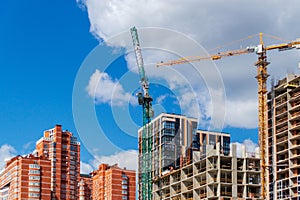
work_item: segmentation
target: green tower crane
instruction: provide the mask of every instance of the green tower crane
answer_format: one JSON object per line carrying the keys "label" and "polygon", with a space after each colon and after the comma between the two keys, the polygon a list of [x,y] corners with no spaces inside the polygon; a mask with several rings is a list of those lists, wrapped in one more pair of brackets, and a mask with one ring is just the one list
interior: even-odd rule
{"label": "green tower crane", "polygon": [[130,29],[136,58],[136,61],[138,68],[140,79],[140,83],[142,87],[142,92],[137,93],[139,105],[142,105],[143,111],[143,128],[142,133],[139,137],[139,172],[138,177],[139,175],[139,200],[152,200],[152,157],[151,153],[152,147],[152,136],[150,130],[150,123],[153,116],[152,103],[152,98],[149,94],[149,85],[147,77],[146,77],[141,49],[137,31],[136,27],[133,27]]}

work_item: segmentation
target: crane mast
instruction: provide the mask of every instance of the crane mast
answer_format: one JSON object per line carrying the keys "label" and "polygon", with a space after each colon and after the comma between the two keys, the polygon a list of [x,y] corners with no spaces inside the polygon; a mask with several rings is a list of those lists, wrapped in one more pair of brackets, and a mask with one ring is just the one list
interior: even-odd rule
{"label": "crane mast", "polygon": [[152,139],[149,122],[150,123],[153,116],[152,105],[152,98],[149,94],[149,84],[145,72],[143,59],[140,44],[136,27],[133,27],[130,29],[132,38],[134,50],[140,78],[140,83],[142,87],[143,92],[139,92],[137,95],[138,97],[138,101],[139,105],[142,105],[143,111],[143,126],[142,135],[139,135],[139,200],[152,200],[152,156],[151,152],[152,148]]}
{"label": "crane mast", "polygon": [[224,57],[234,56],[239,55],[252,53],[256,53],[258,56],[258,61],[254,64],[257,68],[257,73],[256,77],[258,84],[258,128],[259,142],[261,162],[261,191],[262,199],[266,199],[266,178],[267,174],[266,170],[269,167],[266,162],[266,153],[267,145],[266,147],[267,133],[266,123],[267,105],[267,99],[266,95],[267,91],[267,77],[268,79],[267,66],[270,64],[267,61],[267,51],[277,49],[281,51],[284,50],[289,50],[295,48],[300,49],[300,40],[295,40],[288,43],[277,44],[268,46],[264,46],[263,39],[263,34],[261,33],[259,34],[260,42],[258,46],[248,47],[244,49],[235,50],[223,52],[217,54],[205,56],[196,56],[180,58],[180,59],[157,63],[157,67],[164,66],[169,66],[204,60],[218,60]]}
{"label": "crane mast", "polygon": [[266,151],[267,145],[266,147],[267,133],[266,134],[267,127],[266,122],[267,116],[266,118],[267,110],[267,99],[266,95],[267,91],[267,77],[268,79],[267,67],[269,64],[269,62],[267,62],[266,50],[265,50],[262,37],[262,33],[260,33],[260,45],[259,45],[256,53],[258,54],[258,60],[255,64],[257,68],[257,74],[256,78],[258,83],[258,126],[259,144],[260,148],[261,164],[261,184],[262,182],[261,189],[262,199],[266,199],[266,174],[267,176],[266,169],[267,168],[266,161]]}

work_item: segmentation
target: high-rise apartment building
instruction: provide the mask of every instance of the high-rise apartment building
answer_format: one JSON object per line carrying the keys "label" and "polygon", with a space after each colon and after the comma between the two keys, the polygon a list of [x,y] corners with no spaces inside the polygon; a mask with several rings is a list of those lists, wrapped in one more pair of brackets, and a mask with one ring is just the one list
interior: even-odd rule
{"label": "high-rise apartment building", "polygon": [[80,200],[91,200],[92,198],[92,178],[90,174],[80,174],[80,179],[78,185],[79,189],[79,193],[78,198]]}
{"label": "high-rise apartment building", "polygon": [[279,81],[276,85],[272,86],[272,90],[268,94],[268,100],[267,104],[268,108],[268,120],[267,122],[268,126],[267,139],[268,137],[267,145],[268,149],[267,150],[268,178],[268,184],[269,198],[273,200],[282,199],[300,200],[300,85],[300,76],[291,75],[287,75],[287,77]]}
{"label": "high-rise apartment building", "polygon": [[52,200],[56,199],[59,200],[78,199],[78,183],[80,175],[80,144],[77,140],[77,138],[73,136],[71,132],[67,131],[63,131],[61,125],[56,125],[54,128],[44,131],[44,135],[41,139],[36,142],[36,151],[37,155],[47,157],[51,162],[51,184],[50,184]]}
{"label": "high-rise apartment building", "polygon": [[[197,141],[197,119],[193,118],[189,118],[185,116],[173,114],[162,113],[154,119],[148,125],[150,134],[152,137],[153,144],[152,153],[152,177],[159,176],[165,170],[169,169],[170,167],[177,168],[184,162],[189,159],[189,149],[194,148],[199,148],[196,143],[192,141]],[[138,132],[139,138],[139,166],[141,167],[143,163],[142,159],[143,155],[141,144],[141,139],[143,132],[143,128],[140,128]]]}
{"label": "high-rise apartment building", "polygon": [[[193,151],[200,151],[201,155],[205,155],[207,144],[214,145],[219,142],[222,146],[222,150],[225,155],[229,155],[230,135],[225,133],[197,130],[197,119],[187,117],[182,115],[162,113],[150,122],[147,126],[147,131],[149,131],[153,141],[152,146],[151,155],[152,167],[151,171],[153,180],[159,179],[165,172],[171,169],[178,169],[185,165],[191,164],[193,157]],[[142,139],[141,139],[144,129],[143,127],[139,129],[139,196],[140,200],[143,188],[142,176],[145,172],[143,159],[148,157],[143,155],[142,146]]]}
{"label": "high-rise apartment building", "polygon": [[193,158],[192,162],[178,169],[173,169],[166,172],[158,179],[154,180],[153,185],[153,190],[152,195],[154,200],[198,200],[202,199],[207,200],[240,200],[251,199],[260,200],[260,160],[258,151],[256,152],[246,152],[245,145],[240,149],[238,149],[236,144],[233,144],[231,149],[227,149],[229,153],[225,156],[222,145],[219,143],[212,145],[206,145],[206,149],[205,156],[197,150],[193,152]]}
{"label": "high-rise apartment building", "polygon": [[106,164],[100,164],[99,169],[92,172],[93,185],[92,194],[93,192],[92,199],[95,200],[136,200],[136,172],[133,170],[128,170],[120,168],[116,165],[110,166]]}
{"label": "high-rise apartment building", "polygon": [[51,192],[50,188],[51,178],[51,165],[50,160],[44,157],[37,157],[30,154],[25,156],[17,156],[7,161],[5,168],[0,173],[0,200],[24,200],[26,199],[37,200],[41,199],[46,200],[51,200]]}
{"label": "high-rise apartment building", "polygon": [[194,141],[195,144],[196,140],[198,144],[196,145],[200,147],[200,154],[204,156],[206,155],[206,149],[207,145],[211,145],[214,146],[218,143],[220,143],[221,147],[221,150],[224,155],[228,155],[230,150],[230,134],[221,132],[217,132],[201,130],[197,130],[197,135],[195,140]]}

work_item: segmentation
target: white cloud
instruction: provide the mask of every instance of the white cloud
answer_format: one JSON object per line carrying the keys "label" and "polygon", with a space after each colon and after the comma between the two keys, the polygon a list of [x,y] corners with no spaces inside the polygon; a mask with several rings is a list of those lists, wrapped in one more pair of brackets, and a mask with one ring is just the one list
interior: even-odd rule
{"label": "white cloud", "polygon": [[4,161],[6,161],[15,156],[16,156],[16,150],[11,146],[7,144],[5,144],[0,147],[0,169],[1,169],[5,166],[6,162]]}
{"label": "white cloud", "polygon": [[[77,0],[77,2],[86,6],[91,26],[90,30],[96,37],[101,39],[113,46],[123,46],[131,48],[131,43],[128,29],[134,25],[138,27],[160,27],[182,32],[186,36],[191,36],[190,41],[194,40],[202,44],[208,49],[216,47],[256,33],[263,32],[269,33],[291,40],[299,37],[300,27],[295,25],[300,16],[298,9],[300,2],[295,0],[278,2],[253,0],[254,1],[246,1],[233,0],[229,2],[216,0],[210,1],[201,1],[193,0],[183,3],[179,0],[167,0],[163,1],[155,0],[148,1],[144,0],[139,1],[131,0],[126,1],[116,0]],[[152,66],[145,65],[150,82],[154,79],[164,79],[171,90],[177,90],[176,96],[181,102],[183,114],[194,116],[201,115],[201,119],[207,119],[212,118],[221,122],[224,118],[222,113],[226,113],[225,125],[235,127],[250,128],[257,127],[257,84],[255,78],[256,69],[252,66],[256,59],[255,55],[223,59],[217,62],[219,71],[226,90],[226,105],[224,98],[216,99],[225,95],[220,85],[214,82],[216,73],[212,68],[204,69],[206,65],[203,61],[200,65],[196,65],[201,71],[204,80],[200,80],[191,69],[181,66],[173,67],[174,70],[164,68],[158,69],[154,67],[153,63],[170,58],[178,58],[174,56],[205,55],[205,51],[199,51],[178,34],[169,34],[165,31],[152,32],[148,30],[139,32],[141,42],[143,47],[160,47],[160,51],[143,51],[145,64],[152,62]],[[272,64],[268,71],[272,76],[282,78],[287,71],[297,72],[298,53],[268,53],[268,57]],[[247,42],[243,41],[219,51],[241,48],[240,44],[244,46],[258,44],[258,39]],[[210,87],[218,93],[210,92],[214,95],[207,98],[203,97],[204,93],[200,87]],[[134,69],[135,63],[133,54],[128,54],[127,59],[129,69]],[[125,31],[128,33],[127,37],[109,40],[115,35]],[[271,44],[281,43],[273,40],[266,39]],[[183,89],[184,86],[191,87],[194,91]],[[216,106],[221,109],[221,114],[216,113]],[[197,99],[193,96],[193,92],[198,94]],[[170,53],[165,53],[164,49]],[[109,100],[101,99],[106,102]]]}
{"label": "white cloud", "polygon": [[258,144],[257,144],[250,139],[247,139],[242,142],[242,143],[237,142],[233,143],[236,144],[237,148],[237,156],[240,157],[241,157],[243,151],[245,150],[245,153],[250,153],[252,155],[257,153],[259,149]]}
{"label": "white cloud", "polygon": [[[225,124],[235,127],[248,128],[253,128],[257,127],[258,119],[258,113],[257,109],[258,105],[257,100],[253,100],[249,99],[251,100],[244,100],[246,101],[240,100],[235,100],[227,101]],[[249,117],[244,117],[247,116]]]}
{"label": "white cloud", "polygon": [[86,89],[89,95],[95,99],[95,103],[105,103],[117,105],[123,105],[128,102],[130,102],[131,96],[130,94],[125,92],[122,86],[117,80],[113,80],[108,74],[99,70],[96,70],[91,76],[89,82],[89,83]]}
{"label": "white cloud", "polygon": [[166,95],[162,95],[156,98],[156,102],[159,104],[162,104],[163,102],[169,95],[165,94]]}
{"label": "white cloud", "polygon": [[97,169],[100,164],[102,164],[102,163],[111,165],[118,164],[118,166],[122,168],[126,167],[127,169],[134,170],[138,171],[138,152],[135,150],[128,150],[126,151],[118,152],[114,154],[107,156],[95,156],[95,158],[92,162],[93,166]]}
{"label": "white cloud", "polygon": [[94,169],[93,169],[92,165],[89,164],[82,161],[80,161],[80,173],[83,174],[87,174],[91,173]]}

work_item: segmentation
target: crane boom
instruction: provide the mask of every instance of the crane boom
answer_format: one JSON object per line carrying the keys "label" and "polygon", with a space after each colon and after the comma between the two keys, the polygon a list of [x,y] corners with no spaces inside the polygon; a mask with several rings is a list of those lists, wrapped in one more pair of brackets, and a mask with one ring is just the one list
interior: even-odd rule
{"label": "crane boom", "polygon": [[219,52],[221,53],[205,56],[196,56],[186,57],[180,58],[176,60],[173,60],[165,62],[161,61],[161,62],[156,64],[157,67],[166,66],[170,66],[179,64],[183,64],[191,62],[195,62],[203,60],[218,60],[224,57],[239,55],[252,53],[256,51],[257,47],[248,47],[244,49],[242,49],[229,51],[223,52]]}
{"label": "crane boom", "polygon": [[266,178],[267,174],[266,171],[267,167],[266,160],[266,139],[267,141],[266,132],[267,128],[266,123],[267,101],[266,95],[267,91],[267,77],[268,79],[267,67],[268,65],[266,52],[270,50],[278,49],[280,51],[287,50],[295,48],[300,49],[300,39],[286,43],[271,45],[265,47],[263,41],[263,34],[261,33],[259,34],[260,40],[259,46],[249,47],[243,49],[227,51],[212,55],[204,56],[196,56],[180,58],[180,59],[157,63],[157,67],[165,66],[169,66],[186,63],[204,60],[218,60],[224,57],[234,56],[239,55],[252,53],[256,53],[258,56],[258,61],[254,64],[257,68],[257,74],[256,78],[258,83],[258,130],[260,151],[261,163],[261,185],[262,183],[261,191],[262,199],[266,199]]}
{"label": "crane boom", "polygon": [[138,68],[140,78],[140,82],[142,87],[143,93],[141,92],[137,93],[139,103],[143,108],[143,128],[142,133],[139,137],[139,197],[140,200],[152,200],[152,152],[151,153],[152,147],[152,138],[150,130],[150,126],[148,125],[151,121],[153,115],[152,106],[152,98],[149,94],[149,85],[148,80],[146,76],[142,54],[140,44],[136,27],[133,27],[130,29],[136,58],[136,61]]}
{"label": "crane boom", "polygon": [[131,30],[132,39],[135,53],[136,59],[136,61],[138,68],[140,79],[140,81],[142,85],[144,91],[145,92],[143,93],[148,95],[148,91],[149,87],[147,78],[145,72],[143,59],[141,49],[140,44],[136,27],[132,27]]}

